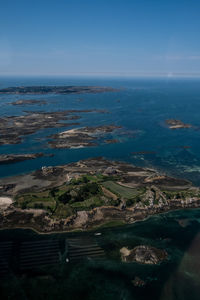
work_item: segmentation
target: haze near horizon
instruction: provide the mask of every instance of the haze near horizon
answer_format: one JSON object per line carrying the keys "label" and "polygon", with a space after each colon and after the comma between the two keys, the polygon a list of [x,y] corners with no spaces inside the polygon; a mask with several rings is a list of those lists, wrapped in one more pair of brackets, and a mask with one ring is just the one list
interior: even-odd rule
{"label": "haze near horizon", "polygon": [[21,0],[17,1],[1,1],[0,20],[0,75],[58,75],[81,74],[166,74],[200,74],[200,43],[199,38],[200,22],[199,15],[200,3],[196,1],[155,1],[151,0],[131,1],[98,0],[54,1],[30,1]]}

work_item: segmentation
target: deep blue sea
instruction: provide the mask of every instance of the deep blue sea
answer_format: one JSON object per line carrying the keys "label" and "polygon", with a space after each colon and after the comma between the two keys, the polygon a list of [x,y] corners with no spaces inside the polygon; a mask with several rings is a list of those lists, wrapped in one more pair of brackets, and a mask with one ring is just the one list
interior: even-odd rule
{"label": "deep blue sea", "polygon": [[[13,153],[32,153],[36,152],[53,153],[55,157],[43,157],[35,160],[22,162],[11,165],[0,166],[0,176],[8,176],[28,172],[43,166],[64,164],[89,157],[102,156],[111,159],[125,160],[137,165],[154,167],[172,175],[188,178],[198,186],[200,182],[200,121],[199,117],[200,105],[200,79],[160,78],[92,78],[65,77],[16,78],[0,78],[0,88],[15,86],[50,85],[83,85],[106,86],[118,88],[119,91],[99,94],[67,95],[0,95],[0,117],[26,114],[24,111],[43,111],[48,112],[72,109],[82,110],[87,109],[98,109],[107,110],[109,113],[78,113],[81,117],[79,126],[60,128],[51,128],[39,131],[23,138],[23,143],[15,145],[0,146],[0,154]],[[113,133],[111,138],[117,138],[120,142],[116,144],[104,144],[94,147],[79,149],[67,149],[57,150],[49,149],[47,142],[48,135],[76,127],[105,125],[103,124],[115,124],[123,127],[118,135]],[[190,129],[170,130],[165,124],[165,120],[170,118],[177,119],[195,126]],[[41,99],[47,101],[47,105],[37,105],[15,106],[8,104],[19,99]],[[150,154],[132,154],[132,152],[145,152],[143,151],[154,152]]]}
{"label": "deep blue sea", "polygon": [[[110,93],[70,95],[0,95],[0,117],[26,114],[24,110],[50,112],[55,111],[76,109],[80,110],[91,109],[107,110],[109,113],[78,113],[81,117],[79,126],[97,126],[105,124],[113,124],[122,126],[122,131],[110,135],[120,140],[118,144],[104,144],[94,147],[79,149],[54,150],[48,148],[46,137],[52,133],[63,131],[75,127],[57,128],[49,128],[23,138],[23,144],[0,146],[0,154],[15,153],[32,153],[36,152],[53,153],[55,157],[42,157],[35,160],[0,166],[0,177],[24,173],[34,170],[42,166],[63,164],[91,157],[102,156],[111,159],[127,161],[139,166],[146,166],[154,168],[170,175],[187,178],[196,185],[200,186],[200,79],[196,78],[98,78],[82,77],[14,78],[0,78],[0,88],[15,86],[50,85],[87,85],[116,87],[120,90]],[[62,242],[71,235],[78,237],[90,236],[94,238],[105,251],[106,255],[105,260],[98,262],[88,261],[73,265],[62,264],[55,269],[49,269],[48,274],[44,274],[12,275],[9,282],[0,285],[5,299],[104,299],[133,299],[142,300],[146,299],[161,300],[200,300],[200,209],[188,209],[152,216],[147,220],[126,226],[104,229],[101,236],[96,237],[93,232],[87,233],[65,233],[42,236],[28,230],[5,230],[0,232],[0,242],[11,241],[16,244],[16,250],[20,242],[44,239],[58,239]],[[126,264],[121,262],[119,256],[119,249],[124,246],[131,248],[142,243],[164,249],[169,253],[168,260],[157,266],[140,265],[136,263]],[[165,119],[177,119],[193,125],[191,129],[170,130],[165,124]],[[8,104],[19,99],[36,99],[48,101],[46,105],[13,106]],[[131,281],[137,276],[146,282],[144,287],[135,287]],[[139,154],[135,152],[152,152],[148,154]]]}

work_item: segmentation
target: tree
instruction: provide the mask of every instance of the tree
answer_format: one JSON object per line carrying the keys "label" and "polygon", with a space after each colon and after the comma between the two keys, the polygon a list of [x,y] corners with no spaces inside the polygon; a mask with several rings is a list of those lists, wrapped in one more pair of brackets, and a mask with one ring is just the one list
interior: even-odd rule
{"label": "tree", "polygon": [[71,196],[68,190],[67,192],[66,192],[58,197],[58,200],[64,204],[68,203],[71,199]]}

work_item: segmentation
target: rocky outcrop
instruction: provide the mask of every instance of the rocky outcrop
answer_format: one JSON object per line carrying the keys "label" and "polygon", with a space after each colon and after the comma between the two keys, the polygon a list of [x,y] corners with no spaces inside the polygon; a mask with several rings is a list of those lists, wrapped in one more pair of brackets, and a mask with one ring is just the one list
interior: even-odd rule
{"label": "rocky outcrop", "polygon": [[132,280],[132,284],[136,287],[142,287],[146,285],[146,282],[137,276]]}
{"label": "rocky outcrop", "polygon": [[170,129],[177,129],[186,128],[190,128],[193,126],[190,124],[185,123],[180,120],[174,119],[169,119],[165,121],[167,125]]}
{"label": "rocky outcrop", "polygon": [[121,258],[123,262],[136,262],[144,264],[158,264],[167,258],[167,253],[165,250],[157,249],[157,248],[145,245],[141,245],[136,247],[133,249],[129,250],[128,248],[124,247],[120,249]]}
{"label": "rocky outcrop", "polygon": [[33,154],[12,154],[4,155],[0,155],[0,165],[5,164],[15,163],[18,162],[26,160],[35,159],[43,156],[45,154],[41,153],[35,153]]}
{"label": "rocky outcrop", "polygon": [[16,106],[24,105],[22,106],[27,105],[35,105],[33,104],[39,105],[46,104],[47,102],[43,100],[36,100],[32,99],[34,100],[29,99],[25,100],[26,99],[21,99],[19,100],[18,100],[9,104]]}

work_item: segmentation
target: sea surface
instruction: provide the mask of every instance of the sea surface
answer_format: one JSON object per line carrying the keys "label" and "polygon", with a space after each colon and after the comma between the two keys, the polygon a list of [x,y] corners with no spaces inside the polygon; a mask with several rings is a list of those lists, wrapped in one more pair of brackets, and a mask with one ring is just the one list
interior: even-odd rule
{"label": "sea surface", "polygon": [[[97,94],[53,95],[0,95],[0,117],[26,114],[24,111],[43,111],[47,112],[76,109],[78,110],[93,109],[105,110],[109,113],[78,113],[81,117],[79,126],[60,128],[49,128],[23,138],[23,143],[16,145],[8,145],[0,146],[0,154],[17,153],[32,153],[43,152],[47,154],[53,153],[55,157],[43,157],[33,160],[7,165],[0,166],[0,177],[10,176],[29,172],[44,166],[60,165],[92,157],[102,156],[109,159],[125,161],[141,166],[154,168],[166,174],[191,180],[195,186],[200,186],[200,78],[129,78],[51,77],[18,78],[0,77],[0,88],[15,86],[50,85],[82,85],[106,86],[119,89],[119,91]],[[78,237],[90,236],[105,250],[105,259],[99,262],[89,261],[68,265],[64,262],[55,269],[49,269],[48,274],[39,276],[34,274],[24,277],[16,271],[12,275],[10,283],[11,289],[3,283],[0,287],[4,293],[10,293],[10,299],[28,299],[38,299],[38,290],[42,299],[91,299],[157,299],[162,300],[181,299],[200,299],[200,209],[188,209],[162,214],[128,226],[101,229],[101,236],[95,236],[94,232],[86,233],[74,233],[73,236]],[[46,137],[51,134],[77,127],[106,125],[113,124],[122,126],[122,131],[110,134],[110,138],[117,138],[120,143],[112,144],[102,144],[96,147],[60,150],[49,149]],[[120,262],[119,249],[124,246],[133,247],[140,244],[150,245],[164,249],[168,252],[168,260],[157,266],[150,266],[133,263],[127,264]],[[43,236],[37,234],[30,230],[5,230],[0,232],[0,242],[11,241],[17,245],[22,242],[26,241],[46,239],[59,239],[61,244],[71,235],[66,233]],[[165,119],[177,119],[194,126],[188,129],[170,130],[165,124]],[[48,101],[46,105],[13,106],[8,104],[19,99],[35,99]],[[141,287],[135,287],[132,282],[136,276],[146,283]]]}

